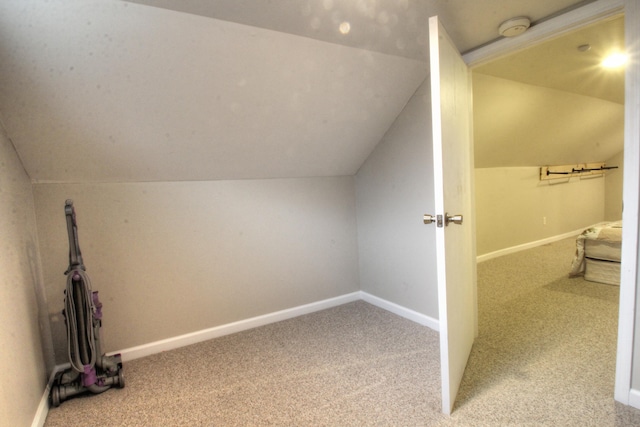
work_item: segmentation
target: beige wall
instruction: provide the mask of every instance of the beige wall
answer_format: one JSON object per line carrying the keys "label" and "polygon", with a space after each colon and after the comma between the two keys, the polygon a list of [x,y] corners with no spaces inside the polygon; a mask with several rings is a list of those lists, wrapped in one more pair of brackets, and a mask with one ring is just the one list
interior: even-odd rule
{"label": "beige wall", "polygon": [[515,167],[513,168],[484,168],[475,170],[477,230],[477,253],[480,255],[574,231],[604,220],[604,211],[605,179],[601,177],[586,179],[573,178],[569,181],[559,180],[555,183],[539,180],[539,167]]}
{"label": "beige wall", "polygon": [[73,199],[77,214],[80,244],[87,271],[104,305],[104,335],[106,351],[120,350],[353,292],[359,290],[358,277],[354,186],[352,177],[162,183],[100,184],[34,184],[34,191],[46,289],[58,363],[65,361],[61,351],[66,340],[61,315],[65,278],[62,273],[68,265],[68,245],[64,211],[65,199]]}
{"label": "beige wall", "polygon": [[423,225],[422,214],[433,213],[433,188],[432,153],[430,118],[430,96],[428,79],[418,90],[377,147],[360,169],[356,177],[357,198],[360,281],[363,291],[437,319],[438,315],[437,281],[435,268],[435,227]]}
{"label": "beige wall", "polygon": [[31,424],[47,382],[47,365],[52,368],[52,353],[50,344],[46,311],[39,310],[42,296],[35,219],[30,181],[10,141],[0,125],[0,279],[2,283],[0,287],[0,364],[2,368],[0,394],[0,426],[26,426]]}
{"label": "beige wall", "polygon": [[624,152],[621,152],[611,158],[606,160],[606,165],[611,166],[618,166],[618,169],[607,170],[605,182],[605,198],[604,202],[605,206],[605,221],[611,221],[620,220],[622,217],[622,210],[623,206],[622,199],[622,195],[624,168]]}

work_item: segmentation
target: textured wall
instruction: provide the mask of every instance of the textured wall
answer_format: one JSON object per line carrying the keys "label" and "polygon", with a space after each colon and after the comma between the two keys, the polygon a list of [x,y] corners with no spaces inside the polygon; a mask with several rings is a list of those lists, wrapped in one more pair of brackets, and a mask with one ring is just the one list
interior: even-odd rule
{"label": "textured wall", "polygon": [[[0,303],[0,364],[2,368],[0,394],[0,426],[26,426],[31,424],[47,381],[47,363],[51,364],[52,360],[46,312],[39,309],[42,299],[39,263],[37,253],[37,237],[31,184],[11,143],[0,125]],[[44,316],[44,322],[38,322]],[[47,349],[45,357],[43,348]]]}
{"label": "textured wall", "polygon": [[159,183],[102,184],[41,184],[34,187],[45,282],[52,320],[52,328],[58,363],[64,360],[60,353],[65,341],[61,312],[65,282],[63,274],[68,264],[68,246],[64,210],[65,198],[73,199],[77,214],[80,244],[87,271],[103,303],[105,351],[120,350],[357,291],[358,283],[355,204],[353,177],[298,179]]}
{"label": "textured wall", "polygon": [[434,318],[438,319],[437,285],[435,267],[435,227],[423,225],[422,215],[426,213],[434,214],[432,156],[430,116],[430,96],[428,80],[417,91],[377,147],[358,172],[356,180],[358,215],[358,232],[361,287],[364,291]]}
{"label": "textured wall", "polygon": [[624,153],[621,152],[606,161],[607,166],[618,166],[618,169],[609,170],[606,175],[605,186],[605,220],[610,221],[622,219],[622,210],[623,206],[622,195],[624,168]]}
{"label": "textured wall", "polygon": [[477,234],[477,253],[480,255],[574,231],[604,220],[605,179],[601,177],[586,179],[572,178],[569,183],[561,180],[554,184],[549,181],[539,181],[539,167],[523,167],[521,168],[491,168],[475,170]]}

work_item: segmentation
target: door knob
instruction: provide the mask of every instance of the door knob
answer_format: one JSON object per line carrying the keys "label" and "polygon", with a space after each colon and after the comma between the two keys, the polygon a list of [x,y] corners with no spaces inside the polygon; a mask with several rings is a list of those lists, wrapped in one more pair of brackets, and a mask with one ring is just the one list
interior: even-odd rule
{"label": "door knob", "polygon": [[423,220],[425,224],[431,224],[435,222],[436,222],[436,226],[440,228],[443,227],[443,216],[441,215],[436,215],[424,214],[423,216]]}
{"label": "door knob", "polygon": [[457,215],[449,215],[447,212],[445,215],[445,225],[448,226],[450,222],[452,222],[456,224],[462,224],[463,220],[463,216],[459,214]]}

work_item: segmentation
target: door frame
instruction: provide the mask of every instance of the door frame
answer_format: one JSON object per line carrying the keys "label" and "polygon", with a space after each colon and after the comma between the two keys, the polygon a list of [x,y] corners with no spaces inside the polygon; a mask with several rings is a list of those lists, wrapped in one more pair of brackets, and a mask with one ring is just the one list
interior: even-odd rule
{"label": "door frame", "polygon": [[[636,61],[628,62],[625,79],[625,96],[624,169],[623,197],[624,201],[622,259],[617,353],[614,398],[625,405],[630,405],[640,409],[640,393],[632,389],[633,367],[633,346],[635,331],[635,312],[638,284],[638,219],[640,196],[640,174],[637,167],[640,162],[639,140],[640,142],[640,64]],[[640,59],[640,48],[634,45],[633,41],[640,42],[640,6],[636,0],[599,0],[533,26],[526,32],[518,37],[502,39],[464,54],[463,58],[471,69],[478,66],[559,36],[590,24],[625,13],[625,32],[627,53],[633,58]]]}

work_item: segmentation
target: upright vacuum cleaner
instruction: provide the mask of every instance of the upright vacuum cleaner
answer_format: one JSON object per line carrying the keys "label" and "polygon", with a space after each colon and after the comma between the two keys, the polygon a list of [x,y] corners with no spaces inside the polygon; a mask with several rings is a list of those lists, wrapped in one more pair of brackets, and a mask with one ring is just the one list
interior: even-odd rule
{"label": "upright vacuum cleaner", "polygon": [[121,388],[125,386],[122,363],[120,355],[106,356],[102,351],[100,343],[100,333],[102,313],[97,291],[92,291],[89,278],[86,273],[79,247],[75,212],[72,199],[65,202],[65,211],[69,242],[69,267],[64,274],[67,275],[67,284],[65,292],[65,307],[63,311],[67,332],[69,368],[60,372],[55,376],[50,395],[51,404],[56,407],[68,398],[85,392],[100,393],[114,386]]}

